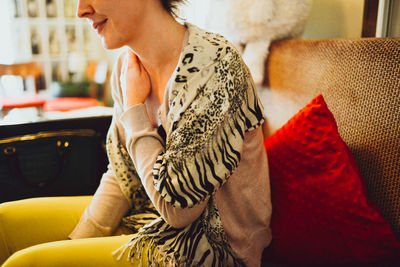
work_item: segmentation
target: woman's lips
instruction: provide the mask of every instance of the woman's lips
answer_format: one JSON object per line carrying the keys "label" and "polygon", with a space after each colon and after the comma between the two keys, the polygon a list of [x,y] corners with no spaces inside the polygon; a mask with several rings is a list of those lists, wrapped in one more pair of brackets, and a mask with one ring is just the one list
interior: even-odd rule
{"label": "woman's lips", "polygon": [[100,34],[103,29],[104,28],[107,21],[107,19],[106,19],[102,21],[93,25],[98,34]]}

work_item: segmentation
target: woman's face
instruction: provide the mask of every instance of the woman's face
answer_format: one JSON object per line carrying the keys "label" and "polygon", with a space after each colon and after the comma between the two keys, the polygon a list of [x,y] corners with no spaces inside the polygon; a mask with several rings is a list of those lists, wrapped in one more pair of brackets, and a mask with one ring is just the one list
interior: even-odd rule
{"label": "woman's face", "polygon": [[81,18],[87,18],[89,22],[102,40],[104,47],[108,49],[112,49],[119,48],[130,43],[140,36],[140,32],[144,30],[143,23],[149,7],[149,2],[153,2],[155,1],[143,0],[78,0],[77,16]]}

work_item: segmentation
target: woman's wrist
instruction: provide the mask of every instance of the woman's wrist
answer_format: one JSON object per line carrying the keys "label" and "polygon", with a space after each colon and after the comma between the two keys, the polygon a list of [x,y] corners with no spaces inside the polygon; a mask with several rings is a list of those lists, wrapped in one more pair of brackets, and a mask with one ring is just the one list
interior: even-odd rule
{"label": "woman's wrist", "polygon": [[126,99],[128,100],[124,101],[124,105],[123,106],[125,112],[127,110],[134,106],[141,104],[144,104],[145,100],[135,99]]}

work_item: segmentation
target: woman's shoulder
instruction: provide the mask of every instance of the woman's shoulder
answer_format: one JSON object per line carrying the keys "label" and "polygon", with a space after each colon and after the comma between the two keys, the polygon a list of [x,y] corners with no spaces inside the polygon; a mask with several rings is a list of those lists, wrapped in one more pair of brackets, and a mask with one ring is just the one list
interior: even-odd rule
{"label": "woman's shoulder", "polygon": [[[232,65],[242,65],[244,64],[237,49],[226,38],[219,34],[210,32],[202,29],[192,24],[186,22],[185,26],[188,32],[188,39],[185,46],[182,50],[180,59],[171,88],[170,102],[180,91],[187,96],[186,92],[196,93],[199,86],[201,84],[207,83],[211,77]],[[190,97],[186,97],[186,99],[191,99]]]}
{"label": "woman's shoulder", "polygon": [[182,63],[192,63],[192,61],[197,61],[197,64],[201,66],[201,65],[208,66],[212,62],[218,61],[224,58],[228,54],[232,54],[239,55],[239,53],[235,46],[231,43],[223,36],[217,33],[214,33],[200,28],[192,24],[186,22],[185,25],[187,28],[189,33],[188,42],[186,46],[183,51],[183,58]]}

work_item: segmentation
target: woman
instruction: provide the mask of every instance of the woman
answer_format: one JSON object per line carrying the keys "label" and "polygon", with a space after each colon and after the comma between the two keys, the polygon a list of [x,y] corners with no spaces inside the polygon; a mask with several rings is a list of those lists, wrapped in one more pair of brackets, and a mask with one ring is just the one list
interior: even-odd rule
{"label": "woman", "polygon": [[[89,20],[108,50],[127,46],[127,51],[121,54],[112,74],[112,92],[115,104],[115,111],[108,135],[107,148],[110,164],[93,198],[51,199],[21,201],[2,205],[0,216],[2,221],[3,251],[13,252],[33,244],[44,243],[17,252],[8,259],[4,266],[24,266],[28,264],[44,266],[69,266],[78,265],[129,266],[130,262],[118,259],[127,257],[135,266],[144,263],[177,266],[259,266],[263,248],[269,244],[271,237],[269,226],[271,211],[268,168],[261,127],[263,120],[262,108],[248,70],[234,47],[221,36],[206,32],[188,23],[180,24],[173,17],[173,8],[180,0],[79,0],[78,16]],[[30,208],[32,221],[27,222],[36,236],[31,241],[29,229],[19,220],[13,220],[13,211],[23,209],[23,205]],[[71,234],[77,215],[90,202]],[[41,206],[42,216],[51,218],[38,219],[34,206]],[[9,234],[16,227],[21,230],[14,237]],[[49,243],[44,242],[67,239],[73,239]],[[18,243],[21,238],[25,238],[23,244]]]}

